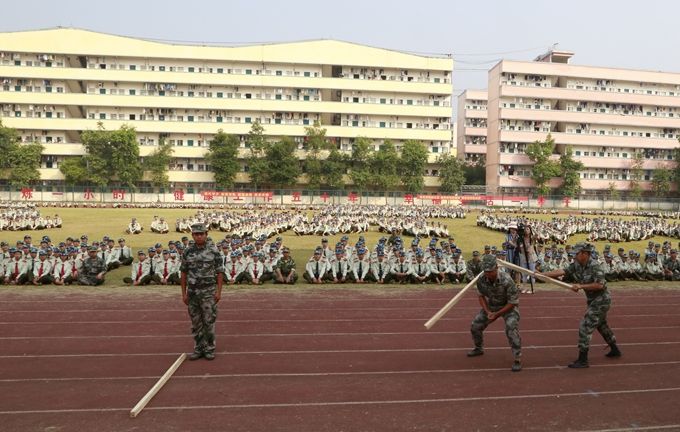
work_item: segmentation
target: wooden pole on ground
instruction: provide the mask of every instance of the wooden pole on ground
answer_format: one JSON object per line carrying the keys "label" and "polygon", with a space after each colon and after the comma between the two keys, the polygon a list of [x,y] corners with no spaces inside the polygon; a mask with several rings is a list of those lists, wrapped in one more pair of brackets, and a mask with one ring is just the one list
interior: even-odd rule
{"label": "wooden pole on ground", "polygon": [[573,285],[541,274],[502,260],[498,260],[498,265],[499,265],[518,271],[527,275],[532,276],[543,281],[557,285],[564,288],[571,289]]}
{"label": "wooden pole on ground", "polygon": [[459,302],[468,289],[472,287],[483,273],[481,272],[471,281],[453,298],[429,320],[423,325],[429,330],[440,319],[454,306]]}
{"label": "wooden pole on ground", "polygon": [[165,373],[147,393],[142,398],[137,404],[130,412],[130,417],[135,418],[170,378],[173,374],[179,367],[186,358],[186,353],[182,353],[179,357],[170,367]]}

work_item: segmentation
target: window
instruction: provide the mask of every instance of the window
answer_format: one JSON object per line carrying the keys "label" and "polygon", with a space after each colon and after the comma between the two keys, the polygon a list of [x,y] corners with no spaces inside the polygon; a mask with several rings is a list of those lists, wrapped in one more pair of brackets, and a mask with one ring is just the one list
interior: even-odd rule
{"label": "window", "polygon": [[195,70],[195,68],[193,67],[188,67],[188,72],[194,72]]}
{"label": "window", "polygon": [[135,114],[129,114],[129,120],[135,120]]}
{"label": "window", "polygon": [[224,69],[222,68],[217,68],[217,73],[224,73]]}
{"label": "window", "polygon": [[304,75],[305,77],[309,77],[311,76],[310,72],[306,71],[305,73],[304,71]]}
{"label": "window", "polygon": [[245,123],[252,123],[251,118],[252,117],[245,117]]}
{"label": "window", "polygon": [[357,97],[353,97],[352,100],[353,103],[357,103],[359,102],[359,98]]}
{"label": "window", "polygon": [[129,91],[129,95],[134,95],[136,94],[136,90],[134,89],[130,89]]}
{"label": "window", "polygon": [[106,113],[100,113],[99,115],[99,119],[104,120],[106,119]]}
{"label": "window", "polygon": [[99,94],[106,94],[106,89],[104,88],[100,88],[99,90]]}
{"label": "window", "polygon": [[282,95],[280,94],[276,94],[275,97],[276,100],[280,100],[282,99]]}
{"label": "window", "polygon": [[188,139],[187,142],[187,146],[193,146],[194,144],[194,140],[192,139]]}
{"label": "window", "polygon": [[382,121],[379,123],[379,127],[384,128],[386,127],[386,122]]}
{"label": "window", "polygon": [[187,121],[192,122],[194,121],[194,116],[187,116]]}
{"label": "window", "polygon": [[46,111],[46,117],[48,118],[52,118],[52,114],[54,113],[48,111],[47,113]]}
{"label": "window", "polygon": [[276,76],[282,76],[282,71],[280,70],[276,70],[275,73]]}
{"label": "window", "polygon": [[217,92],[216,95],[216,97],[221,98],[223,98],[223,92]]}
{"label": "window", "polygon": [[159,96],[165,96],[165,91],[163,90],[161,90],[158,92]]}
{"label": "window", "polygon": [[407,105],[413,105],[413,100],[409,99],[405,102],[407,102]]}
{"label": "window", "polygon": [[164,71],[166,70],[165,66],[159,66],[159,71]]}
{"label": "window", "polygon": [[188,97],[192,97],[194,96],[194,92],[192,91],[188,91],[187,94]]}
{"label": "window", "polygon": [[134,70],[132,71],[136,70],[136,65],[129,65],[129,70]]}
{"label": "window", "polygon": [[386,104],[386,98],[380,98],[380,104]]}
{"label": "window", "polygon": [[352,121],[352,125],[353,127],[357,127],[359,126],[359,122],[357,121]]}
{"label": "window", "polygon": [[52,91],[52,87],[50,86],[46,86],[45,89],[46,92],[51,93]]}
{"label": "window", "polygon": [[252,75],[252,70],[250,69],[245,69],[245,74],[248,75]]}
{"label": "window", "polygon": [[216,118],[216,122],[220,122],[219,123],[223,122],[223,117],[221,116],[217,116]]}
{"label": "window", "polygon": [[15,111],[15,117],[21,117],[21,111]]}

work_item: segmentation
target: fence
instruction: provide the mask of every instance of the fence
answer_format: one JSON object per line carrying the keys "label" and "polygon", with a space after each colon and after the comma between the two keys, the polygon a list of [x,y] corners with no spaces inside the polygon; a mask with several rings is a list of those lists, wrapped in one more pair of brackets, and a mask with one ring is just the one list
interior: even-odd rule
{"label": "fence", "polygon": [[552,209],[595,210],[645,210],[680,211],[680,199],[674,198],[662,199],[647,197],[633,201],[623,200],[612,201],[606,197],[595,197],[567,198],[559,196],[538,197],[476,193],[449,194],[443,193],[427,193],[412,194],[402,191],[364,191],[287,189],[283,190],[259,191],[240,190],[224,191],[209,189],[133,190],[122,188],[70,187],[36,187],[15,188],[10,187],[0,190],[0,200],[5,201],[60,204],[65,203],[119,205],[146,204],[169,205],[198,204],[202,205],[249,204],[317,205],[332,204],[391,205],[463,205],[473,207],[526,207]]}

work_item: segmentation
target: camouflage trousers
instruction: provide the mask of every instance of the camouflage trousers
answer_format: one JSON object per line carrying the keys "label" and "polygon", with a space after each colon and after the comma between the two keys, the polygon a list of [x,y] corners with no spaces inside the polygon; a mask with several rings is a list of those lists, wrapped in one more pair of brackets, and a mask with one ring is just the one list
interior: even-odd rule
{"label": "camouflage trousers", "polygon": [[[521,356],[521,338],[519,332],[519,324],[520,318],[519,309],[516,307],[505,314],[502,318],[505,322],[505,332],[512,351],[512,353],[515,359],[519,359]],[[484,310],[480,310],[473,320],[471,326],[471,332],[475,348],[483,349],[483,332],[490,323],[487,315]]]}
{"label": "camouflage trousers", "polygon": [[197,353],[212,353],[215,349],[215,324],[217,316],[217,306],[215,302],[214,296],[216,292],[216,286],[211,286],[198,289],[188,288],[188,312],[191,319],[192,327],[192,333],[195,343],[194,351]]}
{"label": "camouflage trousers", "polygon": [[586,312],[579,326],[579,332],[578,347],[580,351],[588,351],[592,335],[595,329],[601,334],[606,343],[610,345],[616,342],[616,338],[607,323],[607,314],[611,304],[611,297],[609,292],[604,292],[599,296],[589,301]]}

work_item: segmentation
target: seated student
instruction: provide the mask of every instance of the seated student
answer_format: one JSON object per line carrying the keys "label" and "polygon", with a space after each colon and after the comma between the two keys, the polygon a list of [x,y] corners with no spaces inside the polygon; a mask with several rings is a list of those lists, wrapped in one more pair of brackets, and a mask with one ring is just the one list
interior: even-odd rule
{"label": "seated student", "polygon": [[171,259],[169,250],[162,250],[162,260],[159,265],[155,266],[153,276],[152,274],[152,279],[155,283],[163,285],[178,285],[180,282],[179,275],[176,269],[177,265],[175,261]]}
{"label": "seated student", "polygon": [[680,261],[678,258],[678,253],[677,249],[670,249],[670,255],[664,262],[662,270],[663,271],[664,279],[669,280],[676,281],[680,280]]}
{"label": "seated student", "polygon": [[270,280],[274,280],[275,271],[278,261],[278,250],[274,247],[270,247],[268,252],[268,256],[262,259],[264,270],[262,275],[260,279],[263,283]]}
{"label": "seated student", "polygon": [[436,283],[441,285],[446,281],[447,277],[449,277],[451,270],[447,262],[444,258],[443,252],[439,251],[435,255],[435,260],[430,265],[431,280]]}
{"label": "seated student", "polygon": [[353,259],[351,264],[350,279],[356,283],[365,283],[366,276],[370,269],[370,263],[366,255],[366,249],[361,245],[356,251],[357,256]]}
{"label": "seated student", "polygon": [[54,280],[54,284],[59,285],[69,285],[77,280],[77,270],[75,267],[76,264],[74,259],[70,259],[68,250],[66,253],[55,252],[58,258],[58,260],[53,268],[52,275]]}
{"label": "seated student", "polygon": [[430,269],[428,265],[424,260],[424,253],[419,247],[416,253],[416,262],[412,264],[411,282],[416,283],[425,284],[430,278]]}
{"label": "seated student", "polygon": [[10,248],[9,251],[13,256],[12,260],[8,261],[5,268],[4,283],[7,284],[19,284],[19,282],[29,269],[27,261],[22,257],[22,251],[15,248]]}
{"label": "seated student", "polygon": [[296,269],[296,264],[294,260],[290,255],[290,251],[288,247],[282,247],[282,257],[278,260],[277,265],[275,269],[275,283],[291,284],[295,284],[298,277]]}
{"label": "seated student", "polygon": [[128,234],[140,234],[143,230],[143,228],[140,223],[135,219],[137,218],[132,218],[131,222],[129,223],[127,228],[126,231]]}
{"label": "seated student", "polygon": [[473,279],[482,272],[482,268],[480,255],[479,251],[474,250],[472,254],[472,259],[466,262],[466,276],[467,280],[471,281]]}
{"label": "seated student", "polygon": [[368,278],[371,282],[375,282],[381,284],[389,283],[391,280],[390,266],[390,262],[386,258],[384,250],[380,247],[377,252],[376,260],[372,262],[370,267],[371,271]]}
{"label": "seated student", "polygon": [[451,282],[455,284],[460,283],[464,283],[466,279],[467,273],[467,267],[466,262],[462,260],[459,253],[454,253],[452,259],[450,263],[450,272],[449,274]]}
{"label": "seated student", "polygon": [[[25,253],[23,258],[26,262],[27,270],[17,279],[17,284],[22,285],[32,283],[34,277],[34,273],[35,264],[39,261],[38,254],[38,249],[34,247],[30,247],[27,254]],[[24,248],[25,252],[27,250]]]}
{"label": "seated student", "polygon": [[125,277],[123,281],[134,286],[144,285],[148,285],[152,280],[153,274],[151,273],[151,269],[150,262],[147,258],[147,254],[141,249],[138,253],[138,261],[132,264],[131,273],[131,277]]}
{"label": "seated student", "polygon": [[346,283],[350,265],[346,258],[344,256],[344,252],[342,248],[338,248],[335,250],[335,254],[328,263],[328,269],[326,275],[327,280],[337,284],[338,283]]}
{"label": "seated student", "polygon": [[125,243],[125,238],[118,238],[118,245],[112,249],[112,254],[121,265],[131,265],[133,261],[131,249]]}
{"label": "seated student", "polygon": [[251,260],[246,267],[244,274],[245,280],[250,284],[256,285],[260,285],[263,283],[261,278],[265,270],[264,263],[261,261],[264,256],[261,252],[254,252],[251,256]]}
{"label": "seated student", "polygon": [[47,260],[47,253],[43,250],[39,250],[39,259],[34,265],[32,283],[34,285],[52,284],[53,280],[51,273],[52,269],[52,265],[51,261]]}
{"label": "seated student", "polygon": [[322,284],[326,271],[327,265],[327,261],[323,256],[323,252],[322,248],[316,248],[313,255],[307,262],[305,268],[305,272],[303,275],[304,279],[309,283],[318,284]]}
{"label": "seated student", "polygon": [[230,255],[230,260],[226,262],[225,267],[225,276],[224,280],[227,284],[231,285],[235,284],[239,284],[243,281],[245,276],[244,273],[245,267],[240,260],[241,253],[238,251],[233,251]]}
{"label": "seated student", "polygon": [[397,251],[398,260],[391,267],[390,271],[392,275],[392,279],[396,282],[402,284],[408,283],[410,279],[412,272],[411,263],[406,260],[406,254],[403,250]]}

